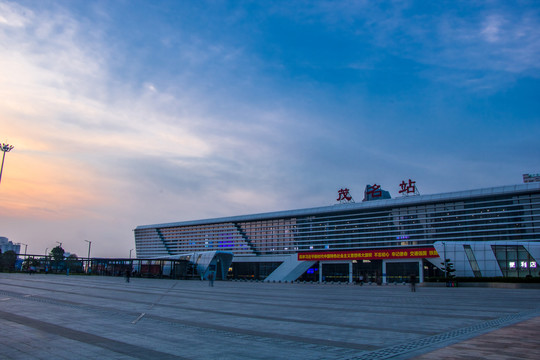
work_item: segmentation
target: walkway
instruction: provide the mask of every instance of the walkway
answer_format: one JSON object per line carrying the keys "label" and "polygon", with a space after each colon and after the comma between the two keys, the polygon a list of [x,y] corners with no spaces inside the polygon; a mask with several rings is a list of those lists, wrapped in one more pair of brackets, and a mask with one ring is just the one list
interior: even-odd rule
{"label": "walkway", "polygon": [[130,283],[116,277],[10,274],[0,273],[0,358],[8,359],[232,359],[413,359],[525,359],[540,358],[540,337],[538,333],[540,310],[540,290],[468,288],[419,288],[415,294],[403,285],[371,286],[216,282],[214,288],[201,281],[156,280],[132,278]]}

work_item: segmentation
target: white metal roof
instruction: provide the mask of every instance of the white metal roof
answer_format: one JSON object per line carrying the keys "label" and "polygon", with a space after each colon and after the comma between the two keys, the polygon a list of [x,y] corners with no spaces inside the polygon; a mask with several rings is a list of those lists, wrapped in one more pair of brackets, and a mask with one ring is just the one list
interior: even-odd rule
{"label": "white metal roof", "polygon": [[303,217],[313,215],[344,212],[355,210],[361,210],[394,207],[398,207],[416,205],[430,203],[436,203],[466,199],[499,195],[527,193],[534,192],[540,192],[540,183],[527,183],[522,184],[488,188],[428,195],[420,195],[400,197],[391,199],[376,200],[354,203],[337,204],[328,206],[302,209],[262,213],[209,219],[208,219],[137,226],[136,230],[152,228],[161,228],[183,226],[212,224],[221,223],[251,221],[266,220],[280,218]]}

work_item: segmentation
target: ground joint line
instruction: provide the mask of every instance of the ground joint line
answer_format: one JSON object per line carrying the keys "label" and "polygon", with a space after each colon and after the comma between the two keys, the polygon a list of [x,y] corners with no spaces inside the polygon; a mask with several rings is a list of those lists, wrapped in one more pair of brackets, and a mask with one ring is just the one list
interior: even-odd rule
{"label": "ground joint line", "polygon": [[133,322],[132,320],[132,324],[135,324],[140,320],[147,314],[145,313],[140,313],[142,314],[138,316],[137,319],[136,318]]}

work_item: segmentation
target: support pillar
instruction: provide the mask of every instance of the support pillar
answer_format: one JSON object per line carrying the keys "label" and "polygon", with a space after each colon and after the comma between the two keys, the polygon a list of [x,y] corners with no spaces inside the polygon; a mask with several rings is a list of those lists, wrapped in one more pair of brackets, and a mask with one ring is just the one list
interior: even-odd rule
{"label": "support pillar", "polygon": [[419,262],[419,278],[418,282],[421,283],[425,282],[424,281],[423,266],[423,259],[420,259]]}
{"label": "support pillar", "polygon": [[323,280],[322,278],[323,274],[322,276],[323,270],[323,266],[322,266],[323,264],[320,260],[319,262],[319,281],[321,284]]}
{"label": "support pillar", "polygon": [[349,262],[349,283],[352,283],[353,281],[353,264],[352,262],[353,261]]}
{"label": "support pillar", "polygon": [[383,260],[382,263],[382,282],[385,283],[387,282],[386,265],[386,260]]}

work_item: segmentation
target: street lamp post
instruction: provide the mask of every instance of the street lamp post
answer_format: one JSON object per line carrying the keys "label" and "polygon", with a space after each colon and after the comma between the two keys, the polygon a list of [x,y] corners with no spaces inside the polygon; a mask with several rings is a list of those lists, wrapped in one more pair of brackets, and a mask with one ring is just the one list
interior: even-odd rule
{"label": "street lamp post", "polygon": [[87,257],[89,260],[90,256],[91,246],[92,241],[86,240],[83,241],[88,242],[88,252]]}
{"label": "street lamp post", "polygon": [[6,143],[2,143],[0,149],[3,153],[2,162],[0,169],[0,183],[4,164],[5,156],[6,152],[10,152],[14,147],[13,145],[10,145]]}
{"label": "street lamp post", "polygon": [[131,258],[131,254],[134,249],[130,249],[129,256],[130,260]]}
{"label": "street lamp post", "polygon": [[88,242],[88,249],[87,262],[88,260],[87,265],[87,273],[90,268],[90,257],[91,245],[92,241],[86,240],[83,241]]}
{"label": "street lamp post", "polygon": [[25,245],[25,252],[24,255],[26,259],[26,257],[28,244],[22,243],[18,243],[21,245]]}

